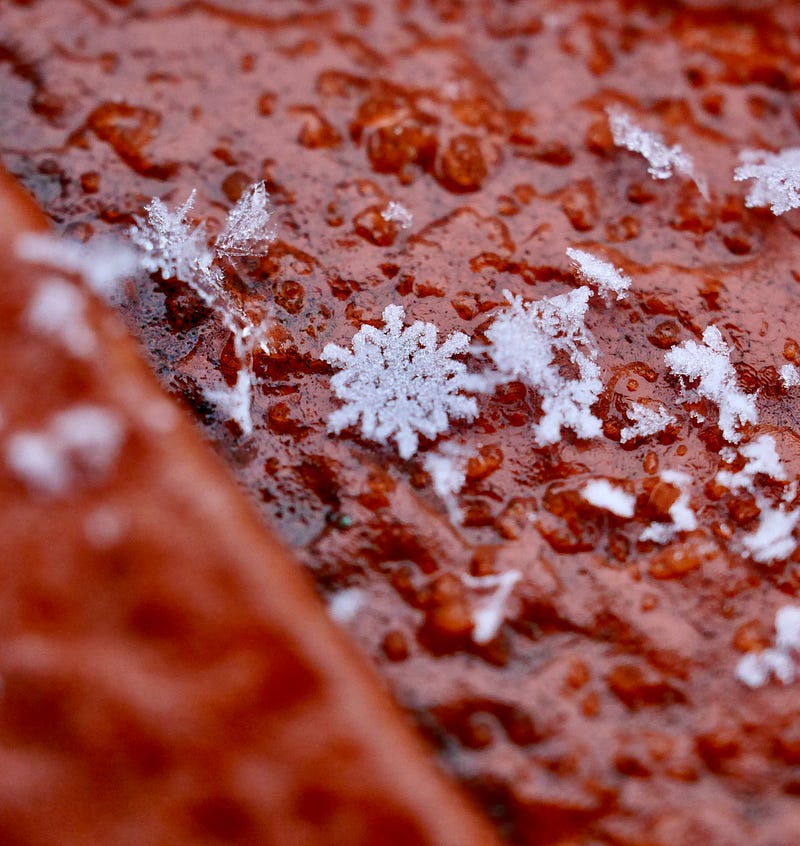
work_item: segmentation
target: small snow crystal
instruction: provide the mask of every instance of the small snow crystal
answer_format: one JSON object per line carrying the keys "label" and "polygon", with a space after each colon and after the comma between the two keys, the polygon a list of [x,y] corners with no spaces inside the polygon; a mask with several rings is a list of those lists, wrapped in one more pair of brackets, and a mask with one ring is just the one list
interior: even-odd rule
{"label": "small snow crystal", "polygon": [[124,436],[124,427],[117,415],[108,409],[92,405],[76,405],[53,416],[46,427],[39,431],[20,431],[10,436],[6,442],[5,453],[6,462],[15,475],[36,492],[52,496],[65,495],[73,485],[86,478],[94,482],[101,481],[111,468],[121,447]]}
{"label": "small snow crystal", "polygon": [[780,368],[780,376],[786,389],[800,385],[800,371],[794,364],[786,364]]}
{"label": "small snow crystal", "polygon": [[277,225],[273,219],[274,211],[263,181],[250,186],[243,194],[228,214],[225,227],[215,242],[216,251],[231,256],[243,256],[264,254],[277,235]]}
{"label": "small snow crystal", "polygon": [[609,511],[618,516],[628,518],[633,517],[635,509],[635,497],[625,491],[621,488],[613,485],[606,479],[598,479],[591,481],[585,485],[581,492],[583,498],[592,505]]}
{"label": "small snow crystal", "polygon": [[797,544],[793,537],[793,532],[800,518],[800,510],[787,511],[784,506],[773,507],[764,497],[757,497],[756,502],[761,512],[757,529],[742,539],[744,553],[759,563],[768,564],[785,559],[791,555]]}
{"label": "small snow crystal", "polygon": [[624,299],[632,283],[630,278],[609,262],[600,259],[590,253],[574,248],[566,248],[566,254],[573,263],[582,279],[586,282],[597,287],[598,291],[605,296],[615,295],[617,300]]}
{"label": "small snow crystal", "polygon": [[754,688],[764,685],[772,674],[784,684],[791,684],[798,674],[798,663],[795,656],[800,655],[800,607],[788,605],[780,608],[775,617],[776,638],[774,647],[758,652],[750,652],[739,661],[736,672],[737,679],[749,687]]}
{"label": "small snow crystal", "polygon": [[[558,442],[562,426],[571,429],[581,438],[593,438],[601,433],[602,422],[591,413],[591,406],[596,402],[603,387],[595,360],[597,353],[593,338],[583,323],[591,291],[585,286],[568,293],[528,303],[506,291],[509,306],[498,313],[486,334],[490,344],[488,353],[500,374],[486,374],[483,378],[487,388],[504,381],[520,379],[542,396],[542,418],[534,427],[535,436],[540,446]],[[565,354],[577,369],[577,379],[563,375],[559,359]]]}
{"label": "small snow crystal", "polygon": [[659,544],[668,543],[678,531],[694,531],[698,526],[697,518],[690,504],[690,488],[692,480],[688,474],[674,470],[665,470],[660,473],[660,480],[679,489],[679,495],[669,508],[668,512],[671,522],[667,523],[652,522],[640,535],[640,541],[652,541]]}
{"label": "small snow crystal", "polygon": [[746,197],[746,206],[751,207],[759,207],[770,206],[774,215],[780,215],[800,205],[800,148],[788,148],[777,153],[760,150],[746,150],[740,153],[740,166],[735,169],[734,176],[735,181],[756,180]]}
{"label": "small snow crystal", "polygon": [[735,473],[727,470],[722,470],[717,473],[716,482],[732,490],[743,488],[753,491],[755,478],[759,474],[763,474],[777,481],[787,481],[786,472],[778,455],[774,438],[769,435],[764,434],[739,449],[739,453],[747,460],[745,465],[740,471]]}
{"label": "small snow crystal", "polygon": [[748,396],[737,387],[735,370],[729,360],[730,350],[716,326],[711,325],[704,330],[702,346],[693,341],[686,341],[666,353],[663,359],[672,373],[688,380],[700,380],[696,391],[688,392],[684,384],[684,399],[692,399],[693,394],[714,401],[719,409],[719,427],[728,442],[738,443],[742,434],[736,431],[736,427],[748,423],[756,424],[758,419],[754,396]]}
{"label": "small snow crystal", "polygon": [[384,330],[364,324],[352,339],[352,351],[330,343],[324,348],[321,359],[342,370],[331,378],[331,389],[345,405],[331,414],[327,429],[336,434],[361,420],[361,434],[382,444],[393,437],[402,458],[409,459],[418,449],[418,433],[432,439],[449,428],[449,417],[471,420],[478,412],[475,400],[460,394],[466,387],[466,366],[452,357],[468,350],[469,340],[463,333],[454,332],[437,348],[437,327],[432,323],[415,322],[411,327],[403,328],[405,312],[400,305],[389,305],[383,312]]}
{"label": "small snow crystal", "polygon": [[495,589],[493,594],[489,598],[473,615],[473,640],[479,644],[487,643],[495,637],[501,626],[504,618],[504,606],[515,585],[522,577],[518,570],[510,570],[501,574],[495,574],[477,577],[465,574],[461,577],[466,586],[479,591]]}
{"label": "small snow crystal", "polygon": [[620,432],[620,443],[624,444],[633,439],[652,435],[662,431],[676,422],[676,418],[661,407],[656,408],[642,403],[633,402],[626,410],[626,416],[634,425],[622,428]]}
{"label": "small snow crystal", "polygon": [[454,523],[460,523],[462,516],[456,500],[456,495],[466,482],[466,468],[471,453],[457,444],[447,442],[442,444],[438,451],[433,451],[426,454],[423,463],[424,469],[430,474],[434,490],[438,496],[442,499],[447,507],[450,518]]}
{"label": "small snow crystal", "polygon": [[692,179],[704,198],[709,198],[705,180],[695,175],[693,161],[689,155],[685,153],[679,145],[667,146],[659,134],[647,131],[636,125],[628,114],[618,109],[607,109],[609,124],[615,145],[640,154],[646,159],[649,165],[648,172],[654,179],[663,180],[673,176],[673,170]]}
{"label": "small snow crystal", "polygon": [[381,213],[381,217],[388,222],[395,222],[403,230],[409,229],[413,223],[413,215],[407,208],[398,202],[394,201],[390,201]]}

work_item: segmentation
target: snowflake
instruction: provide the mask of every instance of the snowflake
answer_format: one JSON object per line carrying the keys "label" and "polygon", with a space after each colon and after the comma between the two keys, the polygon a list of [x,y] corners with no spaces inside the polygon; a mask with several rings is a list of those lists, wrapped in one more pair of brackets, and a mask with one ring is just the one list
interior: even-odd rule
{"label": "snowflake", "polygon": [[693,160],[679,145],[667,146],[662,137],[656,133],[649,132],[636,125],[627,113],[616,109],[607,109],[609,124],[615,145],[640,154],[646,159],[649,165],[648,172],[654,179],[663,180],[673,176],[673,170],[692,179],[703,197],[708,199],[708,192],[705,180],[695,175]]}
{"label": "snowflake", "polygon": [[687,341],[675,347],[664,355],[664,359],[671,372],[681,377],[700,381],[695,392],[688,392],[684,389],[684,398],[692,400],[692,393],[715,402],[719,409],[718,425],[724,437],[731,443],[738,443],[742,434],[736,431],[736,427],[748,423],[757,424],[758,416],[753,396],[748,396],[738,388],[735,371],[729,360],[730,350],[717,327],[710,324],[704,331],[702,346],[693,341]]}
{"label": "snowflake", "polygon": [[467,387],[466,366],[452,358],[468,350],[468,337],[460,332],[452,333],[441,346],[436,346],[437,328],[433,323],[415,322],[411,327],[403,328],[405,312],[402,306],[390,305],[383,312],[384,330],[367,325],[362,326],[352,339],[352,351],[333,344],[326,345],[320,358],[342,371],[331,378],[331,389],[346,404],[331,414],[327,429],[336,434],[361,420],[361,434],[382,444],[393,438],[403,459],[409,459],[418,449],[418,433],[432,439],[449,428],[449,417],[470,420],[477,414],[476,401],[459,393]]}
{"label": "snowflake", "polygon": [[734,171],[734,180],[739,181],[751,179],[756,180],[746,198],[746,207],[757,207],[770,206],[773,213],[777,216],[800,206],[800,148],[788,148],[777,153],[757,150],[746,150],[740,153],[740,166]]}
{"label": "snowflake", "polygon": [[163,279],[178,278],[189,286],[205,304],[216,312],[224,325],[233,335],[235,353],[240,365],[235,385],[231,388],[205,390],[205,396],[237,423],[245,435],[252,434],[251,402],[256,380],[252,371],[254,354],[257,348],[268,352],[267,341],[268,322],[263,314],[256,320],[225,287],[221,259],[232,262],[232,257],[264,253],[276,236],[276,224],[272,221],[273,211],[263,181],[249,187],[227,215],[225,226],[210,248],[204,224],[191,222],[188,217],[193,206],[196,192],[192,193],[183,205],[171,212],[159,198],[155,198],[145,207],[147,219],[135,218],[136,224],[129,229],[129,237],[142,252],[141,263],[146,270],[160,273]]}
{"label": "snowflake", "polygon": [[583,280],[597,287],[598,291],[605,296],[615,295],[617,300],[625,298],[632,283],[630,278],[612,264],[599,258],[588,252],[574,248],[567,248],[566,254]]}
{"label": "snowflake", "polygon": [[[568,293],[528,303],[506,291],[509,307],[499,313],[486,333],[490,346],[487,351],[499,373],[483,375],[484,389],[517,378],[531,387],[542,397],[543,416],[534,428],[535,436],[541,446],[559,441],[561,427],[571,428],[580,438],[591,438],[600,435],[602,424],[591,412],[591,406],[596,402],[603,388],[595,358],[597,354],[593,338],[584,325],[584,318],[592,290],[584,286]],[[577,371],[577,378],[564,376],[559,360],[565,355]]]}

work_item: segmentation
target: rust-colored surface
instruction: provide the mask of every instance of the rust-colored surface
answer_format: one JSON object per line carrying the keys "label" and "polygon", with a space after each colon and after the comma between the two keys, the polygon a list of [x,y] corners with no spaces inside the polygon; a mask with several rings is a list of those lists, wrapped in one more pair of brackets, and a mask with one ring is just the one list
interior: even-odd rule
{"label": "rust-colored surface", "polygon": [[[121,307],[167,389],[193,409],[253,500],[311,572],[323,597],[356,586],[369,598],[347,628],[439,750],[440,760],[479,797],[510,843],[665,846],[679,843],[789,845],[799,842],[797,685],[747,690],[734,676],[742,652],[769,643],[775,610],[799,596],[797,555],[768,567],[741,556],[738,540],[758,523],[752,497],[713,486],[722,444],[712,405],[700,424],[680,402],[663,353],[713,323],[721,329],[743,390],[758,393],[759,433],[772,434],[792,480],[800,470],[797,394],[783,390],[777,369],[798,359],[798,217],[744,208],[745,186],[731,181],[739,150],[798,146],[800,11],[791,3],[483,2],[448,3],[150,2],[42,2],[3,7],[0,91],[6,105],[0,143],[4,163],[31,190],[59,228],[79,237],[123,229],[154,194],[176,205],[197,187],[196,213],[215,225],[249,183],[264,178],[279,213],[279,238],[265,258],[242,261],[227,281],[243,296],[273,303],[277,352],[257,358],[256,435],[248,440],[203,401],[203,387],[234,379],[230,342],[215,321],[180,285],[143,277],[131,281]],[[451,429],[451,437],[476,454],[459,500],[465,522],[454,524],[421,465],[430,442],[409,462],[352,432],[333,438],[325,421],[336,405],[320,353],[328,341],[346,345],[363,321],[376,322],[387,303],[403,303],[408,316],[480,338],[506,288],[534,300],[578,285],[563,251],[569,246],[585,246],[624,268],[635,282],[629,299],[610,308],[595,300],[586,319],[601,352],[603,437],[536,449],[530,431],[541,410],[536,396],[517,383],[480,400],[477,421]],[[708,203],[687,180],[652,181],[641,157],[613,147],[604,109],[617,105],[691,154],[711,189]],[[499,637],[480,647],[469,637],[477,598],[462,575],[520,570]],[[677,492],[658,482],[662,470],[687,472],[700,528],[661,547],[638,539],[649,522],[663,519]],[[662,402],[678,422],[661,436],[620,444],[626,408],[641,400]],[[637,499],[633,519],[617,519],[583,502],[579,490],[597,476],[620,480]],[[393,199],[414,213],[410,230],[386,222],[380,214]],[[782,492],[759,483],[774,500]]]}
{"label": "rust-colored surface", "polygon": [[[2,573],[0,640],[0,842],[13,846],[69,844],[261,844],[319,846],[362,844],[486,844],[494,838],[425,757],[421,746],[324,612],[296,564],[264,530],[250,506],[187,421],[161,393],[114,314],[84,294],[84,322],[96,345],[91,356],[82,360],[64,351],[57,331],[48,337],[30,330],[31,299],[59,276],[13,259],[14,239],[45,221],[4,174],[0,178],[0,404],[3,420],[3,462],[0,478]],[[116,451],[100,466],[77,448],[66,454],[66,488],[44,489],[9,459],[15,435],[48,430],[60,414],[89,407],[111,416],[123,430]]]}

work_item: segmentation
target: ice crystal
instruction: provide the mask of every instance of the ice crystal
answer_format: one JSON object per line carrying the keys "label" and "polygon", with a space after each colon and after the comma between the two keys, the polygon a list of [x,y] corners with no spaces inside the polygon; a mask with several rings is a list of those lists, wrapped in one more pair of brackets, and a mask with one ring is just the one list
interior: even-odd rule
{"label": "ice crystal", "polygon": [[636,502],[635,497],[620,487],[612,484],[606,479],[595,479],[587,483],[581,491],[582,497],[590,504],[624,518],[630,518],[634,516]]}
{"label": "ice crystal", "polygon": [[788,148],[776,153],[760,150],[746,150],[740,153],[740,165],[734,172],[735,181],[754,180],[746,199],[746,206],[751,207],[769,206],[775,215],[780,215],[800,205],[800,148]]}
{"label": "ice crystal", "polygon": [[626,410],[625,415],[634,425],[622,428],[620,432],[620,443],[624,444],[633,439],[652,435],[662,431],[676,422],[676,418],[661,407],[654,407],[643,403],[633,402]]}
{"label": "ice crystal", "polygon": [[384,330],[364,324],[352,338],[352,351],[334,344],[325,345],[321,358],[341,371],[331,378],[331,388],[344,405],[332,413],[328,421],[328,430],[336,434],[360,421],[363,437],[382,443],[394,438],[401,458],[408,459],[418,450],[418,433],[432,439],[449,428],[449,417],[470,420],[478,413],[475,400],[460,393],[466,388],[466,366],[452,357],[468,350],[468,337],[460,332],[453,333],[437,348],[437,328],[433,323],[415,322],[412,326],[403,328],[405,312],[401,305],[388,305],[383,312]]}
{"label": "ice crystal", "polygon": [[430,474],[434,491],[443,501],[447,508],[450,519],[455,523],[461,523],[462,515],[456,500],[456,496],[465,484],[467,464],[472,453],[460,445],[446,441],[437,451],[428,452],[425,456],[423,464],[425,470]]}
{"label": "ice crystal", "polygon": [[614,295],[618,301],[624,298],[632,283],[630,278],[612,264],[599,258],[588,252],[574,248],[567,248],[566,254],[584,281],[596,287],[600,293],[606,296]]}
{"label": "ice crystal", "polygon": [[474,641],[479,644],[489,643],[497,634],[503,621],[505,604],[513,589],[523,575],[517,570],[510,570],[503,573],[480,576],[462,575],[462,580],[467,587],[480,591],[490,590],[494,591],[473,615],[473,629],[472,636]]}
{"label": "ice crystal", "polygon": [[747,460],[744,466],[740,471],[734,473],[728,470],[721,470],[717,473],[716,482],[732,490],[743,488],[753,492],[755,479],[758,474],[763,474],[776,481],[783,482],[787,480],[787,474],[778,454],[774,438],[770,435],[763,434],[739,449],[739,454]]}
{"label": "ice crystal", "polygon": [[249,187],[243,194],[228,214],[225,227],[215,242],[217,252],[232,256],[256,255],[265,253],[277,234],[277,224],[273,219],[274,211],[264,183],[260,182]]}
{"label": "ice crystal", "polygon": [[[593,338],[584,325],[584,318],[592,291],[584,286],[568,293],[528,303],[506,291],[509,306],[499,312],[485,334],[489,342],[488,353],[498,372],[484,375],[485,387],[517,379],[532,387],[542,398],[542,417],[534,427],[535,438],[541,446],[559,441],[562,426],[571,429],[582,439],[599,436],[602,426],[601,421],[591,413],[591,406],[596,402],[603,387],[595,360],[597,353]],[[563,373],[561,359],[565,355],[578,375]]]}
{"label": "ice crystal", "polygon": [[635,124],[629,114],[619,109],[608,109],[607,113],[610,127],[615,145],[642,155],[648,162],[648,172],[654,179],[663,180],[672,176],[674,171],[692,179],[702,195],[707,199],[708,194],[706,181],[695,174],[693,159],[678,145],[668,146],[658,133],[648,132]]}
{"label": "ice crystal", "polygon": [[780,376],[786,389],[794,387],[800,386],[800,371],[794,364],[784,364],[780,370]]}
{"label": "ice crystal", "polygon": [[774,508],[765,497],[756,497],[756,503],[760,511],[759,523],[756,529],[742,539],[743,553],[759,563],[769,564],[788,558],[797,546],[792,533],[800,520],[800,510],[787,510],[782,504]]}
{"label": "ice crystal", "polygon": [[689,392],[684,384],[684,399],[691,400],[696,396],[708,399],[717,404],[719,411],[718,425],[724,437],[731,443],[738,443],[742,435],[735,429],[747,423],[757,424],[758,418],[754,396],[747,395],[738,388],[735,371],[730,362],[730,350],[716,326],[710,325],[704,330],[702,346],[691,340],[678,345],[664,355],[664,360],[672,373],[690,381],[699,380],[698,388]]}
{"label": "ice crystal", "polygon": [[233,335],[235,353],[240,365],[233,388],[205,389],[205,396],[238,424],[245,436],[253,431],[251,408],[255,377],[253,373],[253,355],[258,348],[268,352],[267,339],[268,322],[263,314],[256,318],[249,314],[225,287],[221,260],[237,256],[261,254],[266,251],[276,235],[276,227],[272,220],[273,210],[263,182],[251,185],[229,212],[223,230],[210,248],[204,224],[192,222],[188,217],[195,200],[195,190],[183,205],[171,212],[159,198],[154,198],[145,208],[147,215],[146,219],[138,218],[129,231],[130,238],[142,253],[141,265],[151,272],[158,272],[164,278],[178,278],[190,287],[206,305],[215,311],[223,324]]}
{"label": "ice crystal", "polygon": [[652,541],[659,544],[668,543],[678,531],[694,531],[698,526],[697,517],[690,504],[690,487],[692,480],[688,474],[674,470],[665,470],[660,473],[661,481],[678,489],[678,496],[669,508],[668,512],[670,519],[670,523],[652,522],[640,535],[640,541]]}
{"label": "ice crystal", "polygon": [[388,222],[395,222],[403,230],[408,229],[413,225],[413,215],[407,208],[398,202],[394,201],[390,201],[381,213],[381,217]]}

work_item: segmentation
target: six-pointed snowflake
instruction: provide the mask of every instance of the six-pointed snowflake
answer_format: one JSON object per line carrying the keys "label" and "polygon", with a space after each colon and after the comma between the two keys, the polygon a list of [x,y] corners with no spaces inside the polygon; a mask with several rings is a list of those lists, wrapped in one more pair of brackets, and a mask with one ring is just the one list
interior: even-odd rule
{"label": "six-pointed snowflake", "polygon": [[389,305],[383,312],[384,330],[367,325],[362,326],[353,338],[352,351],[334,344],[326,345],[321,358],[340,370],[331,379],[332,391],[346,404],[332,413],[328,421],[328,430],[336,434],[360,421],[363,437],[382,443],[394,438],[401,458],[408,459],[418,450],[418,433],[432,439],[448,429],[450,417],[471,420],[477,413],[476,400],[461,394],[466,388],[466,366],[452,357],[467,351],[469,340],[462,332],[453,333],[437,348],[437,327],[432,323],[417,322],[403,329],[405,311],[401,305]]}

